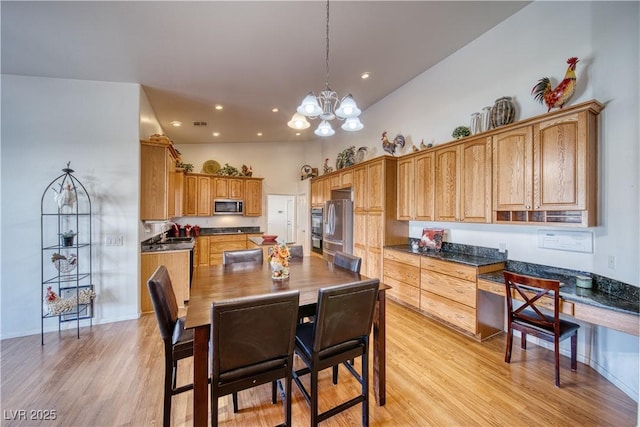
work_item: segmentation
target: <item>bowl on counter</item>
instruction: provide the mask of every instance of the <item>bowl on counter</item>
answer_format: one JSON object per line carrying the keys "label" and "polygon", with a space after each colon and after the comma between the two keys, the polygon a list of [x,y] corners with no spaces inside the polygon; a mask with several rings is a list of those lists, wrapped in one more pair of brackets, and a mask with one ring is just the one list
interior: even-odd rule
{"label": "bowl on counter", "polygon": [[263,234],[262,239],[263,237],[263,243],[267,243],[271,242],[275,243],[278,236],[276,235],[271,235]]}

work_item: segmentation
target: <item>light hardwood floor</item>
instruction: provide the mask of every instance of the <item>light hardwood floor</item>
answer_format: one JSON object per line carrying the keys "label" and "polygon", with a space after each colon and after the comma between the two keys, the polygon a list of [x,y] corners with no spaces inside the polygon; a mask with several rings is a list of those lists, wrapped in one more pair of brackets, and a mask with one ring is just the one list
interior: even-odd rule
{"label": "light hardwood floor", "polygon": [[[371,403],[371,426],[519,426],[532,425],[593,426],[634,426],[637,421],[637,404],[591,368],[580,363],[576,373],[570,371],[568,358],[563,357],[561,363],[561,389],[553,386],[553,352],[530,344],[526,352],[521,352],[516,338],[511,365],[504,363],[504,335],[479,344],[393,302],[389,302],[387,324],[387,403],[383,408]],[[33,336],[1,341],[1,400],[3,426],[157,426],[162,424],[163,351],[154,315],[145,315],[140,319],[84,328],[78,341],[73,330],[46,334],[44,347],[40,345],[40,336]],[[270,387],[266,385],[239,394],[240,413],[233,415],[230,396],[222,398],[219,405],[220,426],[273,426],[283,421],[281,404],[270,404]],[[352,392],[357,387],[343,367],[338,386],[331,385],[330,371],[325,371],[320,386],[321,410]],[[192,394],[188,392],[173,398],[172,426],[192,426]],[[309,410],[299,390],[293,386],[293,426],[309,425]],[[351,426],[360,424],[360,408],[355,407],[324,422],[325,426]],[[17,410],[26,410],[27,419],[31,410],[56,410],[56,421],[12,420]],[[191,361],[183,361],[180,366],[179,383],[190,379]]]}

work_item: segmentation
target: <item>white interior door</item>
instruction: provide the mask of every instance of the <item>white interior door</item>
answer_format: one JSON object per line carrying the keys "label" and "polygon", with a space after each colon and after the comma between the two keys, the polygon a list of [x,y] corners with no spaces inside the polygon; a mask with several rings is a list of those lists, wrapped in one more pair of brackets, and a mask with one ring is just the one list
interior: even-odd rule
{"label": "white interior door", "polygon": [[295,198],[291,195],[268,195],[267,222],[267,234],[278,236],[278,242],[295,242],[295,226],[294,222],[295,204]]}
{"label": "white interior door", "polygon": [[296,200],[297,207],[296,222],[296,243],[302,245],[304,256],[308,256],[310,253],[311,244],[310,239],[311,239],[310,228],[310,207],[309,203],[310,189],[310,181],[309,179],[301,181],[298,186],[298,192]]}

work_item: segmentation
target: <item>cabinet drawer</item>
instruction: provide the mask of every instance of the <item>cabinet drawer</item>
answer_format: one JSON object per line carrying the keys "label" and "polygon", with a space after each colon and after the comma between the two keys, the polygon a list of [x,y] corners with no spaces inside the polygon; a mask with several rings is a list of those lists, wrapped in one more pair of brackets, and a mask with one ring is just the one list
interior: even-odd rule
{"label": "cabinet drawer", "polygon": [[422,291],[420,301],[420,309],[449,323],[474,334],[476,333],[476,310],[465,305],[460,304],[432,293]]}
{"label": "cabinet drawer", "polygon": [[[559,309],[560,313],[566,314],[572,316],[574,315],[574,303],[562,299],[561,298],[559,302],[560,306]],[[554,302],[552,297],[546,296],[541,298],[536,302],[536,306],[547,309],[553,313],[553,306]],[[524,300],[516,291],[513,291],[513,298],[519,300]],[[525,291],[525,293],[530,299],[536,295],[534,292],[529,292]]]}
{"label": "cabinet drawer", "polygon": [[217,253],[221,253],[225,251],[236,250],[246,249],[246,242],[244,239],[243,241],[229,242],[222,242],[210,241],[210,254]]}
{"label": "cabinet drawer", "polygon": [[471,282],[431,271],[425,270],[421,270],[421,289],[434,293],[449,299],[466,305],[473,308],[476,308],[476,285],[475,281]]}
{"label": "cabinet drawer", "polygon": [[413,286],[419,287],[420,272],[419,268],[400,263],[389,259],[385,259],[384,264],[384,275]]}
{"label": "cabinet drawer", "polygon": [[392,287],[386,290],[387,295],[395,298],[407,304],[416,308],[419,308],[420,296],[420,290],[419,288],[397,280],[385,274],[383,282]]}
{"label": "cabinet drawer", "polygon": [[241,241],[246,242],[247,238],[245,234],[225,234],[223,235],[215,235],[209,236],[211,242],[228,242]]}
{"label": "cabinet drawer", "polygon": [[505,297],[506,288],[504,283],[499,283],[481,279],[478,279],[477,283],[478,289],[484,291],[489,292]]}
{"label": "cabinet drawer", "polygon": [[391,260],[410,265],[416,267],[420,267],[420,255],[414,255],[393,250],[384,250],[384,256],[385,260]]}
{"label": "cabinet drawer", "polygon": [[458,263],[443,261],[427,257],[421,257],[421,268],[430,270],[462,279],[475,282],[476,278],[476,268],[474,267],[463,265]]}

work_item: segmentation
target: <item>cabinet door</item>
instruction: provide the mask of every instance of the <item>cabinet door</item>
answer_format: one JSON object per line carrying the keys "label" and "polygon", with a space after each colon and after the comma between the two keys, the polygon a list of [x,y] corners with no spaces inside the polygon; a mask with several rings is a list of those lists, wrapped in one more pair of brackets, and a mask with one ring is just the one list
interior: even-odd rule
{"label": "cabinet door", "polygon": [[460,220],[466,222],[488,223],[491,222],[491,189],[492,185],[491,164],[491,138],[487,137],[465,142],[461,148],[461,179],[460,202]]}
{"label": "cabinet door", "polygon": [[165,220],[169,218],[168,213],[168,159],[169,155],[166,147],[153,145],[141,144],[141,170],[140,183],[141,187],[140,208],[140,220]]}
{"label": "cabinet door", "polygon": [[244,189],[245,183],[243,179],[229,178],[228,181],[228,190],[230,199],[244,199]]}
{"label": "cabinet door", "polygon": [[184,179],[184,216],[197,216],[198,193],[197,176],[193,175],[186,175]]}
{"label": "cabinet door", "polygon": [[377,278],[382,279],[383,252],[384,238],[384,212],[370,212],[366,214],[366,222],[367,260],[367,269],[365,275],[371,278]]}
{"label": "cabinet door", "polygon": [[165,265],[170,276],[177,302],[179,306],[184,306],[184,302],[189,300],[189,268],[190,264],[189,259],[189,251],[173,251],[169,252],[165,252],[145,253],[141,255],[141,287],[140,291],[141,297],[141,312],[153,312],[153,306],[149,294],[147,286],[147,281],[159,265]]}
{"label": "cabinet door", "polygon": [[440,149],[435,151],[435,221],[458,221],[460,216],[459,213],[460,181],[460,145]]}
{"label": "cabinet door", "polygon": [[353,172],[354,204],[354,211],[365,211],[367,207],[366,199],[367,197],[367,170],[366,166],[362,166],[356,168]]}
{"label": "cabinet door", "polygon": [[493,210],[532,210],[532,186],[533,173],[532,169],[533,159],[532,129],[531,125],[501,133],[493,136],[493,156]]}
{"label": "cabinet door", "polygon": [[174,178],[174,187],[175,213],[175,217],[179,217],[183,216],[183,211],[184,189],[184,182],[185,176],[183,171],[176,171]]}
{"label": "cabinet door", "polygon": [[341,187],[341,175],[339,174],[337,174],[330,177],[330,189],[333,190],[340,189]]}
{"label": "cabinet door", "polygon": [[398,161],[397,172],[398,176],[397,193],[397,213],[396,218],[399,220],[412,220],[414,216],[414,157],[406,159],[402,159]]}
{"label": "cabinet door", "polygon": [[225,199],[229,198],[228,178],[218,177],[220,178],[213,178],[213,183],[212,198],[217,199]]}
{"label": "cabinet door", "polygon": [[435,175],[434,152],[428,152],[415,157],[414,162],[414,214],[413,216],[415,220],[430,221],[434,220]]}
{"label": "cabinet door", "polygon": [[534,210],[542,209],[547,210],[586,210],[586,184],[587,180],[586,151],[586,137],[579,138],[580,134],[586,135],[584,120],[579,122],[577,113],[568,116],[536,124],[533,129],[534,137],[534,176],[533,180],[534,190]]}
{"label": "cabinet door", "polygon": [[176,187],[177,173],[175,163],[175,159],[171,155],[167,155],[166,157],[168,176],[167,198],[168,218],[173,218],[179,216],[176,212]]}
{"label": "cabinet door", "polygon": [[211,188],[211,178],[204,176],[198,176],[198,184],[197,215],[200,216],[210,216],[212,208]]}
{"label": "cabinet door", "polygon": [[351,168],[350,170],[343,172],[340,173],[340,184],[341,188],[347,188],[352,187],[353,183],[353,172]]}
{"label": "cabinet door", "polygon": [[322,204],[323,206],[325,201],[331,200],[331,180],[328,178],[323,181],[323,189]]}
{"label": "cabinet door", "polygon": [[367,166],[367,179],[366,183],[367,189],[366,204],[369,211],[375,210],[380,211],[384,210],[385,195],[384,192],[385,188],[384,159],[379,160],[379,161],[372,163]]}
{"label": "cabinet door", "polygon": [[248,179],[245,183],[244,213],[245,216],[262,216],[262,180],[252,179]]}
{"label": "cabinet door", "polygon": [[210,240],[209,236],[199,236],[196,241],[198,258],[196,260],[194,257],[194,263],[198,266],[209,266],[209,252]]}

